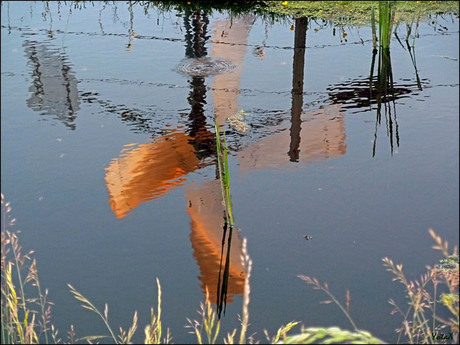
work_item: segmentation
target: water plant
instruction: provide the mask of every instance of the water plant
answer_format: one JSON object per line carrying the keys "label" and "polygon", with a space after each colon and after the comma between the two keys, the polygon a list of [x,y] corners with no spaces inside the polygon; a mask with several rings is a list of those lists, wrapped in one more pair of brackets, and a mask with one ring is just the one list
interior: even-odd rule
{"label": "water plant", "polygon": [[[216,116],[215,121],[215,133],[217,157],[217,167],[220,183],[222,196],[223,216],[223,227],[221,253],[220,263],[218,275],[217,296],[217,301],[216,305],[217,309],[217,316],[220,321],[222,311],[225,313],[227,297],[229,275],[230,269],[230,254],[234,224],[231,206],[230,185],[228,162],[228,154],[225,133],[223,134],[223,141],[220,136],[218,120]],[[225,255],[225,264],[223,265],[224,250],[226,245],[227,249]]]}
{"label": "water plant", "polygon": [[389,49],[391,40],[392,30],[394,24],[395,10],[393,5],[395,1],[378,1],[379,9],[379,40],[381,48]]}
{"label": "water plant", "polygon": [[222,200],[224,208],[224,218],[231,228],[233,228],[233,216],[231,206],[230,185],[228,163],[228,156],[226,138],[224,133],[223,140],[221,139],[219,131],[220,131],[218,121],[216,117],[215,122],[215,128],[217,156],[217,160],[219,177],[221,184],[222,196]]}

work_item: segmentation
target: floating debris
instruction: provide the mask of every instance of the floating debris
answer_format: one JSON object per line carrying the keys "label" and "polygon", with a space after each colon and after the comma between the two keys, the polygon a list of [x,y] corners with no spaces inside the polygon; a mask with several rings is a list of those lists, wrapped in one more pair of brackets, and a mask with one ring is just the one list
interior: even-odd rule
{"label": "floating debris", "polygon": [[264,59],[265,57],[265,52],[264,47],[260,46],[258,46],[253,49],[253,55],[259,58],[260,59]]}
{"label": "floating debris", "polygon": [[248,124],[243,121],[244,116],[248,116],[251,115],[247,113],[243,110],[239,110],[239,111],[232,115],[227,118],[227,121],[234,130],[241,133],[246,133],[248,132],[250,128]]}

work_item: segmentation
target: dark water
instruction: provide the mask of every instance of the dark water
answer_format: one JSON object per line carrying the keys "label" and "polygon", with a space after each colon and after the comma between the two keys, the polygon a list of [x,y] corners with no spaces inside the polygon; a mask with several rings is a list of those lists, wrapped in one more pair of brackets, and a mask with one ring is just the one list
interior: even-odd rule
{"label": "dark water", "polygon": [[[318,303],[327,297],[309,287],[296,276],[302,274],[324,281],[342,302],[347,288],[351,293],[351,315],[358,326],[389,342],[396,340],[393,331],[401,319],[390,315],[389,297],[404,305],[402,289],[385,270],[381,260],[385,255],[402,264],[410,279],[416,278],[440,258],[427,231],[432,228],[452,245],[458,243],[459,215],[459,108],[458,19],[451,16],[437,17],[437,24],[421,24],[412,52],[393,39],[390,53],[395,92],[381,105],[379,122],[375,90],[368,91],[372,54],[371,28],[347,28],[347,43],[331,27],[308,22],[306,50],[301,48],[301,22],[267,24],[252,15],[230,21],[225,14],[185,17],[174,12],[161,13],[152,8],[147,15],[139,5],[94,3],[81,10],[68,5],[21,2],[2,2],[1,38],[1,191],[12,205],[23,247],[35,250],[42,286],[48,288],[53,305],[53,320],[62,337],[73,323],[79,336],[105,333],[103,325],[96,315],[82,309],[66,287],[68,282],[102,309],[109,303],[109,319],[114,328],[128,328],[135,310],[139,311],[138,343],[143,340],[143,327],[148,323],[150,307],[156,305],[156,276],[163,288],[163,327],[170,327],[174,343],[197,341],[188,333],[186,318],[195,318],[207,284],[215,303],[222,234],[222,213],[214,147],[214,116],[227,134],[233,215],[237,229],[233,232],[226,313],[222,320],[222,337],[239,324],[245,275],[239,259],[244,237],[252,260],[249,334],[265,342],[264,328],[273,336],[280,326],[296,319],[308,326],[350,326],[337,306]],[[231,123],[224,124],[227,118],[241,110],[248,114]]]}

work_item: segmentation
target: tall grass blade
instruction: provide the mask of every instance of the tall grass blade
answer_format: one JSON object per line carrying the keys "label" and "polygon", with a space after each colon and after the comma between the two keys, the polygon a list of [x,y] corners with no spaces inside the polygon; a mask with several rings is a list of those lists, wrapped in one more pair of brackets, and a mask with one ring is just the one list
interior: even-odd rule
{"label": "tall grass blade", "polygon": [[[103,321],[110,334],[110,337],[115,341],[113,342],[118,343],[117,338],[114,333],[108,322],[107,314],[106,310],[104,315],[91,302],[79,292],[71,285],[67,284],[70,289],[71,293],[73,294],[76,299],[83,303],[81,306],[86,309],[90,310],[96,313]],[[93,338],[89,339],[88,337],[82,338],[85,339],[90,340],[106,338],[109,336],[96,336],[96,338]],[[107,311],[107,304],[106,303],[105,308]]]}

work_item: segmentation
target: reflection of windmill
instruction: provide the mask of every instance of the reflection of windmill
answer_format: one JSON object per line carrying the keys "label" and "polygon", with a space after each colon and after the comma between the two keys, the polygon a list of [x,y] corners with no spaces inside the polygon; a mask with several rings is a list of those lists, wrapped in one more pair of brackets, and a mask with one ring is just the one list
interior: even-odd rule
{"label": "reflection of windmill", "polygon": [[[109,200],[113,211],[118,218],[125,217],[132,210],[143,202],[163,196],[173,188],[183,185],[188,173],[212,163],[208,158],[215,154],[215,134],[208,129],[204,108],[206,101],[205,75],[193,74],[188,75],[190,88],[188,99],[191,109],[186,133],[173,129],[169,134],[156,138],[153,143],[137,145],[132,144],[125,147],[118,158],[114,159],[106,170],[106,184],[110,195]],[[191,220],[191,242],[201,274],[198,278],[202,281],[203,292],[207,287],[211,294],[211,300],[217,304],[219,310],[234,296],[243,292],[245,274],[240,259],[242,243],[239,234],[232,229],[225,229],[222,208],[220,181],[216,179],[200,185],[186,186],[187,210]],[[221,60],[202,60],[207,54],[205,43],[207,39],[206,32],[208,20],[206,14],[197,10],[189,13],[184,17],[186,32],[186,57],[208,63]],[[220,81],[230,82],[238,88],[239,73]],[[214,48],[212,54],[222,56],[228,50],[228,45],[222,45],[223,50]],[[238,47],[235,61],[242,63],[245,51]],[[215,103],[216,112],[223,112],[222,104]],[[249,26],[245,26],[243,38],[247,38]],[[237,94],[233,90],[232,99],[235,103]],[[212,97],[218,99],[219,92],[215,92]],[[239,30],[239,25],[234,25],[235,30]],[[216,88],[220,88],[220,84],[216,83]],[[220,92],[227,92],[222,87]]]}
{"label": "reflection of windmill", "polygon": [[[149,144],[142,144],[135,147],[129,145],[123,149],[119,158],[113,160],[107,169],[106,182],[110,196],[109,200],[113,211],[118,218],[124,217],[133,209],[142,203],[164,195],[171,189],[183,184],[186,175],[202,166],[199,157],[209,156],[208,152],[212,152],[213,134],[206,130],[206,119],[202,108],[205,103],[206,90],[203,77],[193,77],[190,82],[191,89],[188,99],[191,108],[189,130],[189,134],[173,129],[169,134],[156,138],[154,142]],[[187,46],[186,53],[194,56],[194,51],[198,54],[206,54],[202,29],[207,27],[201,24],[201,11],[195,11],[192,22],[195,29],[195,35],[192,35],[191,30],[192,25],[186,19],[186,36]],[[203,15],[204,21],[207,22],[207,16]]]}
{"label": "reflection of windmill", "polygon": [[78,81],[72,71],[66,56],[61,53],[58,49],[52,48],[48,44],[25,40],[23,45],[25,48],[25,53],[30,63],[32,70],[33,83],[29,89],[32,93],[30,97],[27,101],[27,105],[32,109],[39,112],[43,115],[53,115],[66,126],[70,129],[74,130],[77,126],[74,122],[76,118],[76,113],[80,108],[77,86]]}

